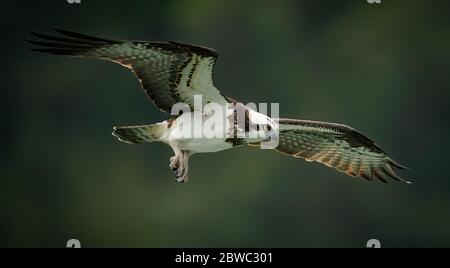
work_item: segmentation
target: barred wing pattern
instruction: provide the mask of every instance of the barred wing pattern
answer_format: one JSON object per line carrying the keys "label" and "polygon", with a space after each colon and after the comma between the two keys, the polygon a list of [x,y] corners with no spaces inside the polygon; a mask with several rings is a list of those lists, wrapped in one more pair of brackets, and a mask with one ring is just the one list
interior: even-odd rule
{"label": "barred wing pattern", "polygon": [[188,103],[192,111],[194,108],[193,95],[202,95],[203,103],[212,102],[225,104],[229,101],[214,85],[212,73],[218,54],[213,49],[174,42],[157,42],[112,40],[95,37],[63,30],[54,29],[63,36],[52,36],[31,32],[35,36],[45,41],[28,41],[41,47],[31,50],[50,54],[94,58],[113,61],[131,69],[139,79],[147,95],[160,110],[170,113],[173,105],[177,103]]}
{"label": "barred wing pattern", "polygon": [[348,175],[361,177],[371,181],[376,178],[384,182],[389,178],[400,181],[409,182],[404,180],[393,171],[393,167],[404,169],[405,167],[397,163],[371,140],[357,131],[345,125],[305,120],[283,119],[278,119],[279,127],[279,143],[276,150],[298,158],[303,158],[308,161],[316,161],[324,164]]}

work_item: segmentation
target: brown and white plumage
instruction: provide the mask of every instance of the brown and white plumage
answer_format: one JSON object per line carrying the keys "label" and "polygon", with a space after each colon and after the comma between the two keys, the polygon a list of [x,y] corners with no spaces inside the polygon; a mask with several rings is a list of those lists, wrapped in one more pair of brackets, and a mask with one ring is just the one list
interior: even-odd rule
{"label": "brown and white plumage", "polygon": [[[393,167],[404,169],[371,140],[359,132],[345,125],[304,120],[284,119],[271,119],[225,96],[214,86],[213,71],[218,54],[214,49],[175,42],[159,42],[116,40],[100,38],[63,30],[55,29],[61,36],[53,36],[36,33],[31,33],[42,40],[29,42],[40,47],[31,50],[51,54],[102,59],[118,63],[132,70],[138,78],[148,98],[162,111],[171,113],[174,105],[178,103],[187,104],[192,112],[178,115],[160,123],[150,125],[114,127],[113,135],[122,141],[134,144],[153,142],[163,142],[171,146],[176,155],[170,159],[170,168],[174,170],[178,182],[187,181],[188,160],[190,155],[201,152],[215,152],[246,144],[260,144],[264,139],[258,141],[237,137],[222,139],[176,139],[173,134],[179,132],[181,121],[193,118],[204,119],[208,116],[194,111],[194,95],[202,95],[203,104],[210,102],[225,106],[229,103],[240,104],[235,107],[246,110],[243,130],[249,133],[253,131],[262,132],[257,123],[257,128],[248,127],[251,122],[260,122],[261,118],[266,119],[268,127],[263,133],[270,138],[275,130],[280,142],[274,150],[296,157],[319,162],[351,176],[358,176],[371,181],[376,178],[384,182],[389,178],[406,182],[393,171]],[[235,133],[237,126],[233,129],[222,128],[224,133]],[[234,115],[238,109],[227,110],[228,114]],[[237,119],[229,117],[234,123]]]}
{"label": "brown and white plumage", "polygon": [[376,178],[384,182],[389,178],[396,180],[407,182],[400,177],[393,171],[393,167],[402,169],[406,168],[399,164],[390,157],[378,146],[371,140],[356,130],[345,125],[305,120],[285,119],[279,119],[279,143],[276,150],[294,157],[303,158],[308,161],[316,161],[352,176],[357,176],[371,181]]}
{"label": "brown and white plumage", "polygon": [[177,103],[184,103],[189,104],[190,108],[194,108],[193,95],[202,95],[204,101],[224,104],[228,101],[214,85],[212,76],[213,70],[218,54],[213,49],[174,42],[159,42],[114,40],[95,37],[59,29],[54,29],[65,37],[56,37],[32,32],[32,34],[47,41],[28,41],[43,48],[31,49],[35,51],[58,55],[93,58],[108,60],[118,63],[132,70],[138,78],[147,95],[161,111],[170,113],[173,105]]}

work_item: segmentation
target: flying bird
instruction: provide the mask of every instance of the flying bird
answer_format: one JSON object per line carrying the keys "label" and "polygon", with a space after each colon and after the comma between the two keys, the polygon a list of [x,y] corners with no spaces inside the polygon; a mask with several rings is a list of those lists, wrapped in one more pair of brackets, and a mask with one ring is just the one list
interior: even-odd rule
{"label": "flying bird", "polygon": [[[54,29],[61,35],[55,36],[31,32],[40,41],[26,40],[39,47],[31,50],[50,54],[101,59],[117,63],[131,70],[138,78],[148,98],[163,112],[171,114],[170,118],[160,123],[135,126],[114,126],[112,134],[121,141],[132,144],[159,142],[169,145],[174,150],[174,156],[170,158],[169,166],[174,172],[175,179],[179,182],[188,182],[188,161],[190,156],[196,153],[216,152],[244,145],[259,145],[277,136],[277,145],[273,150],[298,158],[303,158],[308,161],[316,161],[352,176],[356,176],[372,181],[376,179],[387,183],[388,178],[409,183],[394,172],[393,168],[406,169],[395,161],[370,139],[358,131],[346,125],[306,120],[273,118],[258,112],[254,109],[224,95],[214,84],[213,71],[218,55],[215,49],[176,42],[160,42],[117,40],[101,38],[59,29]],[[210,119],[212,114],[196,109],[194,96],[202,96],[201,104],[214,103],[224,107],[226,126],[218,126],[215,130],[227,134],[221,138],[191,137],[180,135],[192,121]],[[184,104],[189,110],[173,114],[173,109],[178,104]],[[243,125],[237,123],[237,113],[244,113]],[[237,128],[247,136],[237,136]]]}

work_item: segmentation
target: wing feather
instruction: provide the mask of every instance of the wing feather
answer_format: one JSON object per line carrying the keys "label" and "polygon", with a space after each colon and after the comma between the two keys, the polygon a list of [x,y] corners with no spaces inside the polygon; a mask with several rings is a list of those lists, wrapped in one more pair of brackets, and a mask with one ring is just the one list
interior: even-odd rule
{"label": "wing feather", "polygon": [[304,120],[284,119],[278,119],[279,129],[279,143],[276,150],[296,157],[301,157],[308,161],[316,161],[324,164],[350,176],[357,176],[365,179],[371,181],[376,178],[384,182],[388,182],[388,177],[395,180],[407,182],[395,173],[392,167],[403,169],[405,167],[399,164],[390,157],[378,146],[371,140],[364,135],[350,127],[338,124]]}
{"label": "wing feather", "polygon": [[118,63],[132,70],[138,78],[148,97],[160,110],[170,113],[174,103],[186,103],[194,110],[194,95],[202,95],[203,103],[212,102],[224,104],[229,101],[214,85],[212,74],[218,54],[215,50],[209,48],[173,42],[156,42],[115,40],[100,38],[64,30],[54,29],[63,36],[54,36],[31,32],[35,36],[41,39],[40,41],[28,41],[40,48],[31,49],[34,51],[58,55],[64,55],[93,58],[108,60]]}

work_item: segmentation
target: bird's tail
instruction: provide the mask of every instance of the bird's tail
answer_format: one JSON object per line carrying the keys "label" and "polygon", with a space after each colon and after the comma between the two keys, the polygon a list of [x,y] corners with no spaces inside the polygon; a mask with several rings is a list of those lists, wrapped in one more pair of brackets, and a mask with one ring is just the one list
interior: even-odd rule
{"label": "bird's tail", "polygon": [[120,141],[132,144],[150,143],[153,142],[164,141],[165,135],[168,131],[167,122],[153,124],[149,125],[133,126],[119,126],[113,127],[112,135],[118,138]]}

